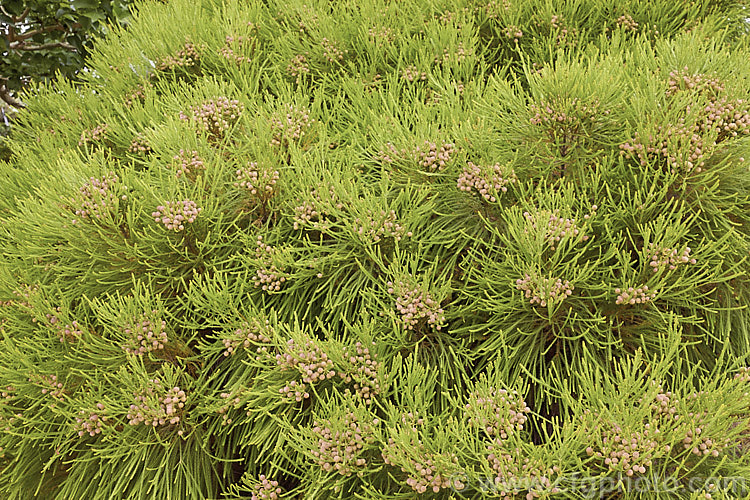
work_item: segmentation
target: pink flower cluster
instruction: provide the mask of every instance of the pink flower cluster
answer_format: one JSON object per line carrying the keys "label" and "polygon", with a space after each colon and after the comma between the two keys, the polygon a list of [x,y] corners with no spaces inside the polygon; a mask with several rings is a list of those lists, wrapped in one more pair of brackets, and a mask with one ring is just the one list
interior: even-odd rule
{"label": "pink flower cluster", "polygon": [[251,162],[250,164],[236,171],[236,180],[234,187],[246,189],[254,196],[258,198],[262,201],[265,201],[274,195],[275,191],[275,187],[279,179],[279,171],[266,168],[258,168],[257,162]]}
{"label": "pink flower cluster", "polygon": [[132,140],[128,150],[129,152],[137,154],[149,154],[153,151],[148,141],[142,133],[138,133]]}
{"label": "pink flower cluster", "polygon": [[703,73],[690,73],[689,69],[686,65],[682,70],[674,70],[669,73],[668,88],[665,95],[672,97],[681,91],[690,91],[713,96],[717,96],[724,91],[724,86],[717,76],[709,76]]}
{"label": "pink flower cluster", "polygon": [[411,453],[393,439],[389,438],[381,453],[385,463],[398,468],[407,475],[406,483],[416,492],[422,494],[428,491],[438,493],[443,489],[451,488],[452,484],[451,478],[458,469],[458,459],[453,453],[437,453],[428,451],[417,437],[417,431],[414,436],[412,438],[408,448],[417,448],[418,454]]}
{"label": "pink flower cluster", "polygon": [[92,129],[87,129],[82,132],[79,142],[79,146],[84,146],[90,143],[99,143],[104,141],[110,129],[108,124],[104,123],[97,126]]}
{"label": "pink flower cluster", "polygon": [[741,99],[730,100],[726,97],[710,101],[704,108],[705,122],[698,124],[699,131],[714,130],[718,135],[716,142],[720,142],[731,137],[737,137],[741,134],[746,135],[750,134],[750,102]]}
{"label": "pink flower cluster", "polygon": [[315,120],[310,118],[310,111],[306,108],[300,107],[290,104],[281,109],[272,116],[270,120],[273,136],[270,145],[278,147],[287,148],[291,144],[300,143],[306,134],[310,129]]}
{"label": "pink flower cluster", "polygon": [[372,399],[380,392],[380,384],[378,378],[379,363],[376,358],[375,353],[371,354],[369,348],[364,346],[361,342],[357,342],[354,346],[353,351],[347,346],[344,350],[344,359],[348,361],[350,365],[348,370],[344,372],[339,372],[339,377],[347,384],[354,382],[354,389],[355,393],[364,403],[368,405],[372,403]]}
{"label": "pink flower cluster", "polygon": [[527,415],[531,410],[516,391],[509,392],[504,389],[498,389],[490,387],[469,394],[469,401],[465,406],[465,412],[469,417],[469,424],[482,430],[490,437],[497,437],[504,440],[518,431],[522,430],[523,426],[527,420]]}
{"label": "pink flower cluster", "polygon": [[313,384],[336,377],[333,362],[323,350],[310,339],[300,346],[291,338],[287,343],[285,354],[276,354],[276,363],[284,370],[297,370],[301,375],[301,382],[292,381],[278,391],[285,398],[299,402],[310,397],[306,390],[308,384]]}
{"label": "pink flower cluster", "polygon": [[686,125],[684,118],[680,118],[677,125],[659,126],[657,130],[658,138],[651,135],[646,141],[636,132],[632,141],[620,145],[620,155],[635,155],[640,162],[641,166],[647,166],[649,160],[659,158],[666,160],[666,164],[672,173],[700,173],[705,165],[705,156],[708,151],[707,145],[700,134],[699,125]]}
{"label": "pink flower cluster", "polygon": [[38,375],[28,379],[29,382],[38,384],[42,386],[41,393],[49,396],[58,401],[62,401],[66,392],[62,383],[58,379],[57,375]]}
{"label": "pink flower cluster", "polygon": [[197,48],[193,43],[186,41],[182,49],[181,49],[173,56],[168,56],[160,60],[156,67],[160,71],[172,70],[178,68],[186,68],[191,67],[199,62],[199,54]]}
{"label": "pink flower cluster", "polygon": [[292,77],[294,77],[297,84],[300,84],[303,76],[310,73],[310,70],[306,56],[302,54],[299,54],[293,57],[287,66],[287,70]]}
{"label": "pink flower cluster", "polygon": [[353,222],[355,232],[361,237],[367,241],[377,243],[383,238],[392,238],[396,241],[400,241],[403,236],[411,237],[412,233],[407,231],[398,223],[396,214],[394,210],[387,211],[383,210],[378,213],[368,208],[367,213],[363,218],[356,217]]}
{"label": "pink flower cluster", "polygon": [[690,257],[691,247],[685,247],[680,254],[677,249],[673,248],[660,247],[653,243],[649,243],[648,251],[651,257],[650,266],[654,272],[658,272],[662,268],[667,267],[671,270],[675,270],[678,264],[696,264],[696,259]]}
{"label": "pink flower cluster", "polygon": [[277,481],[268,479],[265,475],[259,475],[259,482],[253,486],[253,490],[251,500],[276,500],[280,498],[282,491]]}
{"label": "pink flower cluster", "polygon": [[396,296],[396,302],[395,306],[396,310],[400,315],[404,330],[417,330],[421,323],[426,323],[428,326],[440,331],[445,322],[444,310],[440,307],[440,303],[432,298],[428,292],[423,290],[409,282],[400,280],[395,283],[387,281],[388,293]]}
{"label": "pink flower cluster", "polygon": [[181,231],[185,229],[185,224],[193,223],[203,208],[197,207],[196,203],[190,200],[184,200],[175,202],[168,201],[163,205],[157,206],[156,211],[151,214],[157,223],[161,222],[167,230],[171,230],[177,232]]}
{"label": "pink flower cluster", "polygon": [[571,295],[575,287],[567,280],[563,281],[558,278],[550,278],[534,276],[525,274],[523,279],[516,280],[516,288],[524,292],[531,305],[537,304],[542,307],[555,304],[560,303],[567,297]]}
{"label": "pink flower cluster", "polygon": [[543,101],[539,104],[530,104],[529,109],[534,114],[530,121],[534,125],[542,125],[554,127],[576,128],[581,127],[585,129],[599,120],[600,116],[610,114],[609,110],[601,110],[599,102],[595,100],[591,102],[586,102],[578,98],[571,99],[553,99],[550,103]]}
{"label": "pink flower cluster", "polygon": [[325,59],[330,63],[332,63],[343,60],[345,54],[348,53],[348,50],[341,50],[338,46],[337,42],[330,40],[326,38],[323,38],[321,44],[323,48],[323,54]]}
{"label": "pink flower cluster", "polygon": [[219,49],[219,55],[220,55],[229,61],[238,64],[248,63],[252,60],[248,57],[239,55],[234,51],[239,51],[243,49],[243,46],[252,48],[254,41],[253,39],[248,37],[227,35],[225,38],[225,45]]}
{"label": "pink flower cluster", "polygon": [[578,31],[576,28],[567,26],[561,16],[553,15],[551,18],[550,22],[552,30],[557,31],[556,42],[558,46],[563,46],[574,40],[578,36]]}
{"label": "pink flower cluster", "polygon": [[[537,210],[532,213],[527,211],[523,214],[529,226],[523,231],[527,235],[531,230],[535,232],[542,232],[545,240],[551,245],[551,249],[555,250],[556,246],[565,238],[571,238],[579,235],[580,231],[575,219],[561,218],[559,208],[553,211],[543,209]],[[591,216],[596,215],[597,205],[591,207],[591,213],[583,217],[588,220]],[[581,237],[584,241],[588,240],[588,236]]]}
{"label": "pink flower cluster", "polygon": [[473,56],[473,51],[470,49],[468,49],[460,42],[454,50],[450,50],[449,48],[444,48],[442,55],[435,57],[434,62],[435,64],[448,63],[451,61],[454,61],[459,64],[465,61],[467,57]]}
{"label": "pink flower cluster", "polygon": [[238,121],[240,116],[244,110],[244,105],[237,100],[231,100],[226,97],[217,97],[206,101],[199,105],[191,106],[188,115],[180,111],[180,119],[193,123],[199,131],[207,134],[210,140],[216,141],[220,141],[233,125]]}
{"label": "pink flower cluster", "polygon": [[218,414],[222,416],[222,426],[230,425],[232,423],[233,419],[229,417],[228,412],[230,408],[238,408],[240,404],[240,398],[234,393],[230,393],[222,392],[220,395],[221,398],[226,401],[217,411]]}
{"label": "pink flower cluster", "polygon": [[427,76],[426,72],[420,72],[416,66],[412,65],[402,69],[401,78],[411,83],[415,81],[427,81]]}
{"label": "pink flower cluster", "polygon": [[92,437],[101,433],[103,426],[106,422],[108,420],[106,416],[100,416],[100,414],[105,408],[101,402],[96,404],[97,411],[93,411],[81,410],[78,417],[75,418],[76,422],[75,428],[79,437],[81,437],[87,434]]}
{"label": "pink flower cluster", "polygon": [[518,43],[518,41],[522,38],[523,34],[522,30],[518,26],[514,25],[509,25],[503,28],[502,32],[508,40],[513,40],[514,43]]}
{"label": "pink flower cluster", "polygon": [[527,488],[526,500],[530,500],[534,498],[547,497],[551,494],[559,493],[559,489],[553,484],[552,478],[561,471],[557,465],[550,467],[538,460],[528,457],[520,448],[509,450],[505,448],[501,439],[497,438],[487,447],[488,451],[487,460],[496,475],[493,482],[493,487],[498,494],[500,498],[510,500],[518,497],[520,484]]}
{"label": "pink flower cluster", "polygon": [[144,392],[134,394],[135,403],[130,405],[130,410],[127,416],[130,425],[138,425],[142,423],[152,427],[177,424],[180,420],[180,414],[185,406],[186,400],[186,393],[176,386],[165,391],[160,380],[155,378],[149,380],[150,384]]}
{"label": "pink flower cluster", "polygon": [[497,201],[497,197],[501,193],[505,193],[508,189],[508,185],[517,182],[517,177],[513,169],[509,165],[503,166],[497,164],[487,167],[476,165],[471,162],[467,162],[467,166],[463,170],[457,181],[457,186],[459,190],[469,193],[474,189],[487,201],[493,203]]}
{"label": "pink flower cluster", "polygon": [[149,81],[137,85],[135,90],[126,96],[125,101],[125,107],[130,108],[137,102],[143,102],[145,99],[146,88],[150,89],[153,88],[153,84]]}
{"label": "pink flower cluster", "polygon": [[[311,454],[314,458],[315,463],[326,472],[334,472],[344,476],[349,476],[353,474],[359,469],[366,467],[368,461],[362,456],[368,445],[375,441],[372,426],[366,423],[361,423],[353,412],[348,412],[336,421],[327,420],[320,423],[315,420],[312,431],[317,437],[317,449],[311,450]],[[377,425],[379,420],[375,419],[372,425]]]}
{"label": "pink flower cluster", "polygon": [[[114,173],[111,172],[99,179],[92,177],[79,190],[81,198],[80,204],[80,208],[75,210],[75,214],[83,219],[90,218],[101,219],[110,211],[116,207],[118,199],[115,186],[120,180]],[[121,199],[127,199],[124,194]],[[75,198],[72,202],[76,203]]]}
{"label": "pink flower cluster", "polygon": [[414,153],[420,166],[430,171],[440,170],[446,166],[455,150],[454,144],[442,142],[438,147],[437,143],[430,141],[425,141],[423,145],[416,148]]}
{"label": "pink flower cluster", "polygon": [[616,304],[621,305],[621,304],[630,305],[645,303],[649,302],[656,297],[656,292],[650,291],[648,285],[644,285],[636,288],[632,287],[625,289],[616,288],[615,291],[618,295],[616,299]]}
{"label": "pink flower cluster", "polygon": [[[310,193],[312,200],[305,200],[299,205],[294,208],[294,230],[299,229],[304,226],[311,226],[315,229],[327,229],[328,225],[326,218],[327,214],[322,212],[318,207],[324,204],[320,193],[317,189],[313,189]],[[331,203],[339,210],[343,209],[344,204],[340,202],[332,187],[328,188]]]}
{"label": "pink flower cluster", "polygon": [[174,156],[173,159],[177,163],[176,168],[176,177],[179,178],[184,175],[189,179],[193,180],[200,174],[205,171],[205,163],[200,157],[198,151],[187,151],[180,149],[179,154]]}
{"label": "pink flower cluster", "polygon": [[257,345],[255,351],[259,357],[268,354],[268,346],[271,342],[270,336],[272,335],[269,319],[262,323],[257,318],[253,318],[248,322],[244,322],[242,326],[234,331],[231,335],[223,339],[222,342],[225,347],[224,356],[229,356],[237,352],[238,348],[248,350],[252,345]]}
{"label": "pink flower cluster", "polygon": [[626,31],[636,32],[639,25],[633,18],[633,17],[628,14],[624,14],[617,18],[616,22],[619,27]]}
{"label": "pink flower cluster", "polygon": [[253,279],[255,287],[260,287],[264,291],[271,292],[280,291],[282,285],[287,279],[285,275],[273,262],[273,257],[277,252],[276,248],[264,243],[262,235],[257,235],[255,255],[262,263],[262,267],[258,268]]}
{"label": "pink flower cluster", "polygon": [[150,315],[143,314],[131,322],[124,323],[123,332],[128,338],[125,344],[121,346],[123,350],[130,354],[141,355],[158,350],[162,350],[168,341],[165,320],[161,319],[158,310],[153,310]]}
{"label": "pink flower cluster", "polygon": [[373,26],[368,29],[368,35],[369,41],[379,47],[392,43],[394,39],[394,34],[392,29],[388,27],[379,27]]}
{"label": "pink flower cluster", "polygon": [[611,422],[604,427],[600,428],[601,438],[597,444],[586,448],[587,455],[601,459],[609,471],[623,473],[628,477],[645,474],[647,469],[653,465],[653,461],[663,448],[667,452],[670,447],[661,448],[658,442],[660,431],[648,423],[644,425],[644,429],[640,430],[624,429],[617,423]]}
{"label": "pink flower cluster", "polygon": [[[69,324],[62,324],[57,315],[54,315],[49,313],[45,315],[48,323],[56,333],[61,343],[67,341],[71,342],[79,339],[83,332],[78,322],[74,320]],[[56,307],[56,311],[59,315],[62,311],[60,307]]]}

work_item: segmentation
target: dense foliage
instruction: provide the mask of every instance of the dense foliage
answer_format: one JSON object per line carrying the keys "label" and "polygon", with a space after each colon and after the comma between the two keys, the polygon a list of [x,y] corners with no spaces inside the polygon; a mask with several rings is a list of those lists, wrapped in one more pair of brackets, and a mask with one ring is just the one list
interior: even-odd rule
{"label": "dense foliage", "polygon": [[12,146],[18,162],[0,165],[0,332],[0,494],[5,498],[167,499],[236,498],[665,498],[731,498],[739,493],[721,479],[750,478],[750,372],[745,367],[750,349],[750,87],[750,61],[742,4],[711,1],[340,1],[233,2],[174,0],[168,5],[143,5],[130,27],[97,45],[84,85],[62,82],[30,99]]}

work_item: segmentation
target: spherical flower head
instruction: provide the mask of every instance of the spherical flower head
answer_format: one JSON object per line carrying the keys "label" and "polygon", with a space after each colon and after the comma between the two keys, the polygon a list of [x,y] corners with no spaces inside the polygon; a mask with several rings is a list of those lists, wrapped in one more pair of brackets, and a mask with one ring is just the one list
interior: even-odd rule
{"label": "spherical flower head", "polygon": [[180,422],[182,412],[187,402],[186,393],[177,386],[167,389],[163,387],[161,381],[155,378],[150,380],[148,385],[144,390],[134,393],[134,402],[130,406],[127,416],[129,424],[135,426],[141,424],[153,427],[174,425]]}
{"label": "spherical flower head", "polygon": [[140,315],[132,321],[125,323],[122,330],[128,340],[121,346],[128,354],[141,355],[159,350],[163,350],[168,341],[168,336],[166,330],[166,321],[161,319],[159,311],[154,310],[149,314],[144,314]]}
{"label": "spherical flower head", "polygon": [[270,119],[273,136],[270,144],[275,147],[286,148],[293,144],[300,144],[316,120],[311,118],[309,109],[292,104],[288,104],[279,109]]}
{"label": "spherical flower head", "polygon": [[176,232],[183,231],[186,224],[193,223],[203,208],[198,207],[196,203],[190,200],[184,200],[182,201],[168,201],[163,205],[158,206],[152,214],[156,223],[162,223],[166,229]]}
{"label": "spherical flower head", "polygon": [[225,135],[238,120],[244,109],[244,105],[237,100],[231,100],[226,97],[217,97],[203,102],[202,104],[190,107],[189,113],[180,112],[180,119],[193,123],[199,132],[207,133],[209,140],[214,142],[222,140]]}
{"label": "spherical flower head", "polygon": [[492,203],[496,202],[499,195],[508,191],[508,185],[516,183],[517,179],[515,172],[509,165],[503,166],[499,164],[495,164],[489,167],[485,167],[468,162],[458,179],[457,186],[459,190],[472,194],[474,190],[487,201]]}
{"label": "spherical flower head", "polygon": [[278,500],[283,491],[279,486],[279,482],[268,478],[264,475],[260,475],[257,482],[252,487],[252,493],[251,500]]}
{"label": "spherical flower head", "polygon": [[544,307],[561,303],[564,299],[571,295],[575,287],[567,280],[564,281],[559,278],[553,278],[541,277],[534,275],[525,274],[523,278],[516,280],[516,288],[523,291],[530,304]]}

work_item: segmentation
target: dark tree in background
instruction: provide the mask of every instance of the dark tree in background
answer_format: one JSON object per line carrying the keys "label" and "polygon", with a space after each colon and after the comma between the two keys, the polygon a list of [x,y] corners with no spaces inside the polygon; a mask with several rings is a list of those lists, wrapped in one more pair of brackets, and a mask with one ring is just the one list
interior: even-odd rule
{"label": "dark tree in background", "polygon": [[32,83],[46,83],[51,81],[58,72],[64,77],[73,79],[84,66],[90,43],[95,37],[106,35],[111,24],[127,25],[130,19],[129,0],[3,0],[0,4],[0,159],[8,154],[3,142],[10,129],[11,115],[25,106],[19,94]]}

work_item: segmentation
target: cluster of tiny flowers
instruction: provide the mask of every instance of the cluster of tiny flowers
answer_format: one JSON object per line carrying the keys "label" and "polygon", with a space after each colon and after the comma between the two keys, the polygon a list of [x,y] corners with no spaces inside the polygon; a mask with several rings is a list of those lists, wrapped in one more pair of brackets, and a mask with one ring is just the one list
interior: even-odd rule
{"label": "cluster of tiny flowers", "polygon": [[559,47],[566,44],[577,36],[578,32],[576,28],[570,28],[566,26],[561,16],[553,15],[551,18],[550,22],[552,29],[557,31],[556,43]]}
{"label": "cluster of tiny flowers", "polygon": [[301,383],[293,380],[278,391],[285,398],[299,402],[310,397],[306,389],[308,384],[314,384],[332,378],[336,375],[333,362],[314,342],[308,340],[303,345],[299,345],[291,338],[287,343],[287,353],[276,355],[276,363],[285,370],[297,370],[302,376]]}
{"label": "cluster of tiny flowers", "polygon": [[194,66],[199,60],[199,55],[197,49],[194,44],[188,41],[174,56],[167,56],[160,61],[156,67],[159,71],[172,70],[178,68],[185,68]]}
{"label": "cluster of tiny flowers", "polygon": [[293,143],[299,143],[312,126],[315,120],[310,118],[310,111],[306,108],[297,107],[291,103],[273,115],[270,120],[273,131],[273,137],[270,143],[272,146],[283,147],[287,147]]}
{"label": "cluster of tiny flowers", "polygon": [[478,12],[476,13],[481,13],[487,16],[488,18],[498,20],[506,10],[507,12],[510,8],[510,0],[491,0],[487,2],[482,4],[481,4],[474,9]]}
{"label": "cluster of tiny flowers", "polygon": [[452,454],[442,454],[430,453],[420,444],[416,444],[420,451],[419,458],[408,457],[392,437],[382,450],[382,456],[386,464],[396,467],[408,475],[406,482],[415,492],[422,494],[429,490],[437,494],[443,489],[452,488],[451,473],[442,474],[438,463],[447,462],[451,465],[451,469],[458,469],[458,459]]}
{"label": "cluster of tiny flowers", "polygon": [[389,280],[387,283],[389,294],[396,295],[396,310],[399,314],[404,330],[415,330],[422,320],[426,320],[427,325],[439,331],[444,324],[445,320],[444,311],[440,306],[439,302],[435,301],[427,292],[420,290],[419,286],[414,286],[404,281],[397,281],[395,284]]}
{"label": "cluster of tiny flowers", "polygon": [[703,73],[690,73],[687,66],[680,70],[674,70],[669,73],[668,86],[666,93],[667,96],[675,96],[678,92],[687,90],[702,94],[704,93],[715,96],[724,91],[724,87],[720,80],[716,77],[707,75]]}
{"label": "cluster of tiny flowers", "polygon": [[368,35],[370,42],[374,43],[378,47],[392,43],[394,39],[394,34],[392,29],[388,27],[372,27],[368,29]]}
{"label": "cluster of tiny flowers", "polygon": [[600,105],[598,101],[587,103],[579,98],[575,98],[571,100],[554,100],[549,103],[543,101],[540,105],[532,104],[528,105],[530,110],[534,114],[530,120],[533,125],[560,126],[562,125],[567,127],[584,125],[584,126],[596,123],[600,116],[610,114],[609,110],[600,110]]}
{"label": "cluster of tiny flowers", "polygon": [[750,382],[750,368],[748,367],[741,367],[738,372],[733,378],[738,381],[743,382]]}
{"label": "cluster of tiny flowers", "polygon": [[251,162],[248,166],[241,168],[236,171],[236,180],[234,187],[247,189],[252,195],[265,200],[273,196],[280,175],[278,171],[265,168],[258,168],[257,162]]}
{"label": "cluster of tiny flowers", "polygon": [[145,82],[137,85],[135,90],[126,96],[125,101],[125,107],[130,108],[137,102],[143,102],[145,99],[145,93],[147,88],[153,88],[153,84],[150,82]]}
{"label": "cluster of tiny flowers", "polygon": [[514,171],[511,167],[497,164],[487,167],[477,165],[469,161],[458,178],[457,185],[458,189],[465,192],[470,193],[475,189],[487,202],[496,202],[498,194],[507,192],[509,184],[517,182],[517,177]]}
{"label": "cluster of tiny flowers", "polygon": [[[570,238],[580,235],[580,230],[574,219],[565,218],[561,217],[559,209],[551,210],[538,210],[534,213],[526,212],[523,214],[529,226],[524,231],[527,235],[530,230],[535,231],[541,231],[544,235],[545,240],[551,245],[551,249],[555,250],[556,246],[565,238]],[[588,220],[591,216],[596,215],[597,205],[591,206],[591,213],[583,217]],[[581,239],[588,241],[588,236],[584,235]]]}
{"label": "cluster of tiny flowers", "polygon": [[624,14],[617,18],[616,22],[618,26],[627,31],[631,31],[636,32],[639,25],[633,18],[633,17],[627,14]]}
{"label": "cluster of tiny flowers", "polygon": [[106,136],[109,131],[109,125],[105,123],[97,126],[91,129],[87,129],[82,132],[79,142],[79,146],[84,146],[90,143],[99,143],[105,140]]}
{"label": "cluster of tiny flowers", "polygon": [[276,500],[280,498],[282,491],[277,481],[268,479],[265,475],[259,475],[259,482],[252,487],[252,491],[251,500]]}
{"label": "cluster of tiny flowers", "polygon": [[219,49],[219,55],[230,61],[237,64],[248,63],[252,60],[248,57],[235,54],[235,49],[240,50],[244,46],[248,45],[252,46],[253,40],[250,38],[239,36],[235,37],[229,35],[225,37],[225,45]]}
{"label": "cluster of tiny flowers", "polygon": [[[680,418],[678,412],[680,403],[675,394],[669,391],[665,392],[664,391],[660,384],[658,390],[649,406],[654,417],[659,420],[663,419],[670,420],[668,419],[676,420]],[[652,381],[652,385],[658,385],[656,381]]]}
{"label": "cluster of tiny flowers", "polygon": [[300,84],[303,77],[303,75],[309,74],[310,70],[306,56],[302,54],[299,54],[293,57],[287,66],[287,70],[292,77],[294,77],[297,84]]}
{"label": "cluster of tiny flowers", "polygon": [[402,69],[401,76],[403,79],[409,82],[419,81],[423,81],[427,80],[427,76],[426,72],[420,72],[416,66],[412,65]]}
{"label": "cluster of tiny flowers", "polygon": [[371,354],[369,348],[364,346],[361,342],[357,342],[354,347],[354,353],[347,347],[344,351],[344,356],[349,362],[353,368],[350,372],[339,372],[339,376],[346,383],[350,383],[354,382],[354,390],[356,395],[362,399],[364,403],[368,405],[372,403],[372,398],[380,392],[380,384],[378,380],[378,373],[379,363],[376,358],[376,354]]}
{"label": "cluster of tiny flowers", "polygon": [[397,218],[395,211],[392,210],[388,211],[383,210],[378,213],[368,209],[367,215],[361,218],[356,217],[353,222],[355,232],[368,241],[375,243],[379,242],[383,237],[390,237],[395,239],[395,241],[400,241],[403,236],[411,237],[413,233],[405,231],[403,227],[396,222]]}
{"label": "cluster of tiny flowers", "polygon": [[187,223],[193,223],[202,209],[196,205],[196,203],[190,200],[184,200],[175,202],[168,201],[163,205],[158,206],[152,214],[156,223],[161,222],[167,230],[172,230],[176,232],[184,230]]}
{"label": "cluster of tiny flowers", "polygon": [[698,125],[699,130],[713,130],[718,134],[717,143],[730,137],[737,137],[741,134],[746,135],[750,134],[750,107],[747,101],[740,99],[731,101],[725,97],[713,100],[706,105],[704,111],[705,121]]}
{"label": "cluster of tiny flowers", "polygon": [[253,279],[255,287],[260,287],[264,291],[272,292],[280,290],[282,285],[286,280],[283,272],[275,265],[271,263],[273,256],[276,252],[275,248],[263,242],[263,235],[258,235],[256,242],[256,257],[264,262],[265,266],[256,270],[256,274]]}
{"label": "cluster of tiny flowers", "polygon": [[170,425],[177,424],[180,420],[180,414],[186,403],[186,394],[178,387],[174,387],[161,394],[163,389],[159,379],[149,379],[151,384],[144,392],[135,394],[135,403],[130,405],[130,410],[127,416],[130,425],[138,425],[142,423],[148,426]]}
{"label": "cluster of tiny flowers", "polygon": [[515,44],[522,38],[523,34],[522,30],[518,26],[514,25],[510,25],[503,28],[502,32],[509,40],[513,40]]}
{"label": "cluster of tiny flowers", "polygon": [[220,395],[221,399],[227,401],[217,411],[218,414],[222,416],[222,426],[230,425],[233,420],[229,417],[228,412],[230,408],[238,408],[240,404],[240,398],[234,394],[230,393],[222,392]]}
{"label": "cluster of tiny flowers", "polygon": [[[79,190],[81,198],[80,204],[80,208],[75,210],[75,215],[84,219],[89,218],[100,219],[116,206],[118,198],[114,188],[119,179],[114,173],[110,173],[101,178],[97,178],[91,177]],[[120,199],[126,199],[125,194]]]}
{"label": "cluster of tiny flowers", "polygon": [[204,162],[200,157],[198,151],[187,151],[180,149],[179,154],[173,157],[173,161],[177,162],[176,169],[176,177],[179,178],[183,176],[193,180],[197,175],[205,170],[205,166]]}
{"label": "cluster of tiny flowers", "polygon": [[493,491],[497,493],[502,500],[511,500],[517,498],[521,487],[527,488],[525,498],[530,500],[534,498],[547,497],[551,494],[559,493],[559,489],[553,484],[552,477],[560,471],[558,466],[548,467],[539,460],[535,460],[525,455],[523,451],[517,448],[511,451],[504,448],[501,439],[497,438],[488,447],[487,459],[496,475],[493,482]]}
{"label": "cluster of tiny flowers", "polygon": [[[311,454],[314,458],[314,462],[326,472],[334,472],[344,476],[350,476],[358,469],[366,468],[367,460],[361,456],[366,446],[374,441],[372,427],[368,424],[359,422],[357,416],[349,411],[338,423],[327,420],[320,423],[314,422],[312,431],[317,437],[317,449],[311,450]],[[378,422],[376,418],[373,424],[377,426]]]}
{"label": "cluster of tiny flowers", "polygon": [[482,429],[489,437],[497,437],[504,440],[516,432],[522,430],[523,426],[527,420],[526,414],[531,411],[524,401],[516,391],[509,392],[503,389],[497,389],[492,387],[478,392],[472,392],[469,396],[469,401],[464,408],[469,416],[469,425]]}
{"label": "cluster of tiny flowers", "polygon": [[632,287],[625,289],[616,288],[614,293],[617,293],[616,304],[634,305],[635,304],[647,303],[656,297],[656,292],[650,291],[648,285],[644,285],[636,288]]}
{"label": "cluster of tiny flowers", "polygon": [[[326,214],[321,212],[318,206],[323,204],[321,196],[317,189],[313,189],[310,193],[312,200],[306,200],[294,208],[293,225],[294,229],[298,229],[304,226],[312,226],[317,229],[326,229],[328,225],[326,221]],[[329,187],[329,195],[336,208],[340,210],[344,208],[344,204],[339,201],[332,187]]]}
{"label": "cluster of tiny flowers", "polygon": [[429,170],[440,170],[446,166],[455,150],[454,144],[442,142],[439,146],[436,142],[425,141],[423,145],[416,147],[414,153],[418,161],[419,165]]}
{"label": "cluster of tiny flowers", "polygon": [[[69,324],[62,324],[59,319],[58,316],[47,313],[46,318],[48,323],[55,331],[61,343],[68,341],[76,341],[83,333],[78,322],[74,320]],[[56,310],[59,314],[61,312],[61,308],[57,306]]]}
{"label": "cluster of tiny flowers", "polygon": [[158,319],[159,313],[157,310],[153,310],[150,317],[146,315],[141,315],[135,321],[126,323],[123,327],[123,333],[127,336],[128,340],[121,348],[129,354],[141,355],[158,350],[162,350],[168,341],[166,329],[166,321]]}
{"label": "cluster of tiny flowers", "polygon": [[657,130],[659,137],[650,136],[645,142],[636,131],[633,141],[620,144],[621,155],[634,155],[639,159],[642,166],[646,166],[650,158],[664,158],[672,173],[682,172],[687,173],[693,172],[697,173],[701,172],[705,164],[704,158],[707,148],[700,133],[699,125],[686,125],[682,117],[677,125],[659,126]]}
{"label": "cluster of tiny flowers", "polygon": [[259,357],[268,354],[268,345],[271,341],[267,333],[270,333],[270,323],[267,319],[263,325],[258,319],[253,319],[252,322],[246,322],[229,336],[223,339],[222,342],[225,347],[224,356],[229,356],[237,352],[237,348],[248,349],[253,345],[259,345],[255,350]]}
{"label": "cluster of tiny flowers", "polygon": [[567,280],[563,281],[558,278],[537,277],[525,274],[523,279],[516,280],[516,288],[524,292],[531,305],[537,304],[543,307],[560,303],[567,297],[571,295],[575,287]]}
{"label": "cluster of tiny flowers", "polygon": [[330,63],[332,63],[343,60],[345,54],[348,53],[348,50],[342,50],[338,47],[336,42],[323,37],[321,44],[323,48],[323,54],[326,60]]}
{"label": "cluster of tiny flowers", "polygon": [[454,51],[449,50],[449,48],[444,48],[442,56],[438,56],[434,59],[435,64],[446,63],[453,61],[460,63],[464,62],[468,56],[474,55],[470,49],[466,49],[462,43],[459,43]]}
{"label": "cluster of tiny flowers", "polygon": [[587,455],[603,459],[604,464],[610,471],[623,473],[629,477],[639,474],[645,474],[647,468],[652,466],[653,460],[659,451],[659,445],[656,439],[659,434],[659,429],[652,429],[649,423],[644,424],[644,431],[627,431],[617,424],[613,423],[601,431],[603,434],[601,443],[596,449],[591,446],[586,448]]}
{"label": "cluster of tiny flowers", "polygon": [[102,403],[98,403],[96,407],[98,411],[93,411],[81,410],[78,417],[75,418],[76,422],[76,426],[75,426],[78,436],[83,436],[88,433],[92,437],[101,433],[104,424],[107,420],[107,416],[100,416],[99,413],[106,408]]}
{"label": "cluster of tiny flowers", "polygon": [[231,100],[225,97],[217,97],[219,98],[210,99],[199,105],[191,106],[189,115],[180,111],[180,118],[185,121],[189,121],[193,123],[199,131],[205,132],[213,140],[221,140],[226,132],[236,123],[240,115],[244,110],[244,105],[237,100]]}
{"label": "cluster of tiny flowers", "polygon": [[34,383],[40,384],[42,387],[42,394],[48,395],[54,399],[62,402],[65,391],[62,383],[58,381],[58,377],[55,375],[38,375],[40,376],[28,378],[28,381]]}
{"label": "cluster of tiny flowers", "polygon": [[138,133],[132,140],[128,150],[129,152],[137,154],[148,154],[152,152],[152,149],[149,143],[145,137],[142,133]]}
{"label": "cluster of tiny flowers", "polygon": [[649,264],[653,271],[657,273],[660,268],[667,267],[671,270],[675,270],[678,264],[696,264],[696,259],[690,257],[691,248],[686,246],[680,254],[676,248],[659,247],[653,243],[650,243],[648,250],[651,260]]}

